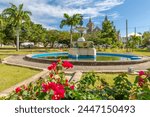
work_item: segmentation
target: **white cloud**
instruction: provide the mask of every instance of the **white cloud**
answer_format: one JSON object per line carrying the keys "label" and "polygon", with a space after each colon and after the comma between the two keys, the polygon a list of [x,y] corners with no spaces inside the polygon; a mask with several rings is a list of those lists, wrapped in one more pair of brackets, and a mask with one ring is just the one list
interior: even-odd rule
{"label": "white cloud", "polygon": [[120,16],[119,15],[118,13],[114,13],[107,15],[113,18],[111,19],[116,19]]}
{"label": "white cloud", "polygon": [[[90,17],[94,18],[93,17],[103,16],[104,14],[103,12],[112,8],[119,5],[123,4],[125,0],[0,0],[0,4],[4,4],[4,6],[0,6],[0,11],[5,8],[9,6],[8,3],[11,2],[17,5],[21,4],[22,3],[24,4],[24,8],[27,10],[31,11],[33,15],[32,16],[32,20],[39,23],[46,25],[50,24],[56,24],[58,19],[63,18],[63,14],[66,13],[67,13],[70,15],[77,13],[83,14],[86,18]],[[111,13],[112,17],[117,18],[119,14],[115,13]]]}
{"label": "white cloud", "polygon": [[43,25],[43,27],[47,28],[49,30],[57,30],[57,28],[53,26]]}

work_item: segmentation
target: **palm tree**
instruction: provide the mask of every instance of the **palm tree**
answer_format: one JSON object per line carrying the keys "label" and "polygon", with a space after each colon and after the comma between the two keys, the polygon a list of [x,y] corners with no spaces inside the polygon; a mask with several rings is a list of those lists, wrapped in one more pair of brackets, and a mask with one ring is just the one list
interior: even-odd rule
{"label": "palm tree", "polygon": [[29,15],[33,14],[29,11],[24,11],[23,8],[23,4],[20,4],[18,7],[11,3],[10,2],[11,6],[10,8],[6,8],[3,12],[3,16],[4,15],[9,19],[10,23],[12,23],[16,29],[17,42],[16,43],[17,47],[16,45],[16,50],[19,51],[19,35],[21,26],[23,22],[29,22],[30,20],[30,19]]}
{"label": "palm tree", "polygon": [[64,16],[65,19],[62,20],[60,26],[60,28],[64,28],[62,27],[66,25],[69,26],[70,26],[70,46],[72,42],[72,39],[73,27],[80,24],[82,22],[83,16],[80,14],[74,14],[73,16],[69,16],[69,15],[65,13]]}

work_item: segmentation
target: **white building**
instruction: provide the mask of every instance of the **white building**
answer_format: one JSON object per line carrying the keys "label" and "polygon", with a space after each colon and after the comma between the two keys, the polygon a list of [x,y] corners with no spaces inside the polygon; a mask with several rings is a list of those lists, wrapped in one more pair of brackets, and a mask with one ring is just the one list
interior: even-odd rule
{"label": "white building", "polygon": [[[133,33],[128,34],[128,39],[129,41],[131,37],[134,36],[141,37],[142,39],[142,34],[131,32]],[[122,37],[122,42],[125,43],[127,42],[126,36]]]}

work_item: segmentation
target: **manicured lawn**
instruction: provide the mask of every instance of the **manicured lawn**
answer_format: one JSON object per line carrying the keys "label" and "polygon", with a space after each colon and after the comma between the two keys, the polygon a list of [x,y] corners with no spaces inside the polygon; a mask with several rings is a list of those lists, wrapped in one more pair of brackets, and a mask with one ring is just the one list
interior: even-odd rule
{"label": "manicured lawn", "polygon": [[132,52],[134,53],[134,54],[142,56],[150,56],[150,51],[145,49],[138,49]]}
{"label": "manicured lawn", "polygon": [[[120,60],[120,58],[118,57],[113,57],[101,56],[97,56],[96,59],[98,61],[111,61]],[[57,56],[59,57],[55,56],[57,57],[51,56],[53,57],[44,57],[47,59],[60,59],[61,58],[63,60],[68,60],[71,59],[67,56]],[[93,59],[91,59],[91,60],[95,60]],[[87,60],[88,60],[88,59],[87,58]],[[89,60],[90,60],[90,59],[89,59]]]}
{"label": "manicured lawn", "polygon": [[[59,52],[60,50],[60,52],[63,50],[57,49],[20,49],[20,51],[16,51],[15,48],[7,49],[9,48],[5,49],[7,48],[0,48],[0,59],[4,59],[4,58],[9,56],[12,55],[22,55],[33,54],[38,53],[53,52]],[[63,51],[67,51],[65,48]]]}
{"label": "manicured lawn", "polygon": [[110,52],[117,53],[121,53],[132,54],[142,56],[150,56],[150,51],[146,49],[135,49],[132,51],[126,52],[126,49],[120,49],[116,48],[118,49],[115,48],[113,49],[100,50],[99,52],[108,52],[112,53]]}
{"label": "manicured lawn", "polygon": [[[21,50],[17,52],[15,49],[16,48],[8,49],[4,48],[0,48],[0,57],[2,53],[3,54],[7,54],[5,55],[10,54],[31,54],[36,53],[51,52],[57,52],[68,51],[68,49],[61,49],[63,50],[58,49],[46,48],[45,49],[43,48],[39,49],[41,48],[35,49],[19,49]],[[126,49],[123,49],[116,48],[112,49],[104,49],[106,50],[102,49],[100,51],[100,49],[96,51],[101,52],[108,52],[112,53],[110,52],[117,53],[126,53],[138,55],[143,56],[150,56],[150,51],[149,51],[146,49],[135,49],[131,52],[126,52]]]}
{"label": "manicured lawn", "polygon": [[32,76],[40,72],[41,71],[26,68],[13,66],[6,65],[4,64],[0,64],[0,91],[4,90],[24,80],[31,77]]}
{"label": "manicured lawn", "polygon": [[20,49],[20,51],[16,51],[15,49],[0,49],[0,54],[29,54],[36,53],[49,52],[53,52],[62,51],[59,49],[50,49],[46,48],[48,49]]}
{"label": "manicured lawn", "polygon": [[120,60],[120,58],[118,57],[105,56],[97,56],[96,59],[98,61],[111,61]]}
{"label": "manicured lawn", "polygon": [[0,60],[5,58],[6,57],[10,55],[0,55]]}

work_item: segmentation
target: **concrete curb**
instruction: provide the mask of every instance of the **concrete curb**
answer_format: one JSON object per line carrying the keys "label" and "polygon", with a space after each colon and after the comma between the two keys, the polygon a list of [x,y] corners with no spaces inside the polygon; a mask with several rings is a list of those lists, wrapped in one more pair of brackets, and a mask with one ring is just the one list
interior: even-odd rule
{"label": "concrete curb", "polygon": [[77,71],[73,74],[75,75],[70,79],[70,81],[74,81],[75,82],[79,81],[82,76],[82,72],[81,71]]}
{"label": "concrete curb", "polygon": [[17,87],[24,85],[24,84],[27,85],[32,82],[34,82],[40,78],[44,78],[48,75],[49,71],[47,70],[45,70],[31,77],[30,78],[23,81],[5,90],[1,92],[0,93],[0,97],[6,96],[10,94],[8,93],[10,93]]}
{"label": "concrete curb", "polygon": [[42,69],[44,68],[37,67],[26,65],[20,64],[12,63],[5,61],[1,62],[4,64],[15,66],[28,68],[38,70],[48,70],[46,69]]}

